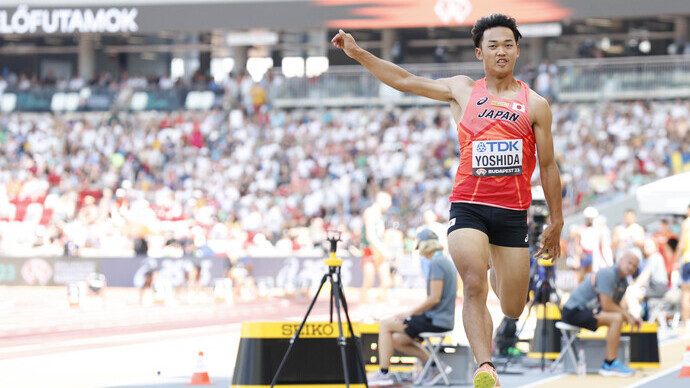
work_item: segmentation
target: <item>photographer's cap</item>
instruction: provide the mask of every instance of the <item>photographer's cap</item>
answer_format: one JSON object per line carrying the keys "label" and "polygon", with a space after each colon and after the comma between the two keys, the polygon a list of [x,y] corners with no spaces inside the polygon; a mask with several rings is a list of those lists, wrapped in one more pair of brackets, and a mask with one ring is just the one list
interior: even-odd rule
{"label": "photographer's cap", "polygon": [[424,229],[423,229],[417,233],[417,242],[416,249],[419,249],[420,244],[424,241],[433,240],[438,240],[438,235],[431,230],[426,228]]}

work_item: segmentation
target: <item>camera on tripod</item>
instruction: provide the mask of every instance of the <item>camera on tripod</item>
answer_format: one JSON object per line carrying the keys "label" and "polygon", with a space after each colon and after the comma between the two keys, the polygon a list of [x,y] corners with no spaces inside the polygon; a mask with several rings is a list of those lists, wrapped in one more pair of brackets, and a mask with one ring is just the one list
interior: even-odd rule
{"label": "camera on tripod", "polygon": [[532,187],[532,200],[531,205],[528,211],[529,219],[529,246],[531,252],[538,252],[540,248],[540,242],[543,231],[546,229],[549,212],[548,206],[541,186]]}
{"label": "camera on tripod", "polygon": [[[552,261],[542,260],[537,257],[532,257],[530,279],[530,288],[533,292],[533,300],[539,304],[544,304],[551,301],[552,296],[558,298],[555,288],[555,269]],[[532,187],[532,197],[533,197],[529,211],[529,245],[531,254],[534,254],[540,250],[541,246],[541,239],[543,232],[548,225],[549,209],[541,186]]]}
{"label": "camera on tripod", "polygon": [[[301,323],[291,338],[288,348],[273,377],[270,386],[272,388],[279,383],[279,376],[286,364],[287,359],[300,335],[324,285],[328,281],[330,285],[330,324],[334,323],[334,312],[336,316],[338,331],[337,344],[340,351],[343,370],[341,375],[346,387],[350,388],[350,380],[357,386],[366,385],[366,373],[362,356],[361,341],[360,337],[356,335],[349,315],[348,308],[341,279],[341,268],[343,260],[336,257],[337,243],[341,241],[341,232],[336,230],[328,230],[326,239],[330,244],[328,257],[324,260],[329,270],[322,278],[318,289]],[[341,307],[345,316],[346,325],[344,325],[341,316]],[[352,361],[356,362],[353,369],[348,368],[348,363],[352,368]],[[348,357],[347,352],[354,353],[354,357]],[[335,376],[336,381],[340,381],[340,376]]]}

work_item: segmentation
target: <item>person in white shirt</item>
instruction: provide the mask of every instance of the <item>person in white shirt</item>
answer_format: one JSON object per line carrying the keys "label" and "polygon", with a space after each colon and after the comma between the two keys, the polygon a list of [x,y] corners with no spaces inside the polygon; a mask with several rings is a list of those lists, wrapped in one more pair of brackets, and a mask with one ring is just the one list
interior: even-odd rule
{"label": "person in white shirt", "polygon": [[629,249],[634,248],[641,250],[644,245],[645,232],[643,227],[636,223],[636,214],[634,210],[628,208],[624,215],[624,225],[618,225],[614,230],[612,242],[612,249],[614,250],[616,261],[619,259],[623,252]]}

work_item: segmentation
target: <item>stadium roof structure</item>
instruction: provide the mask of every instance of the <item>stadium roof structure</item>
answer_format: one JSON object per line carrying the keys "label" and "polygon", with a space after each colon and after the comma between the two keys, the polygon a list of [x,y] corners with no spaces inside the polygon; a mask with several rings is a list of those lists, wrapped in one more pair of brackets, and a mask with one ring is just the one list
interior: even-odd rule
{"label": "stadium roof structure", "polygon": [[636,195],[640,211],[645,213],[660,214],[672,214],[685,215],[690,204],[690,172],[685,172],[655,181],[637,188]]}

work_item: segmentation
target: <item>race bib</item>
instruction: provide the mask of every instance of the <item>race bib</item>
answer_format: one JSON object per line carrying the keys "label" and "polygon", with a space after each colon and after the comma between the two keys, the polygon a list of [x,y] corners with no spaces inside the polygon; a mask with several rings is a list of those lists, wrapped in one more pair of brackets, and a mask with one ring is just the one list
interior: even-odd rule
{"label": "race bib", "polygon": [[499,176],[522,175],[523,145],[522,139],[507,139],[504,140],[472,141],[472,169],[473,175],[478,177]]}

